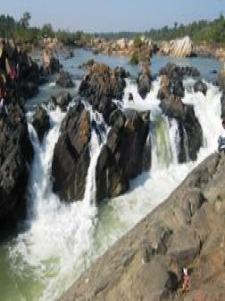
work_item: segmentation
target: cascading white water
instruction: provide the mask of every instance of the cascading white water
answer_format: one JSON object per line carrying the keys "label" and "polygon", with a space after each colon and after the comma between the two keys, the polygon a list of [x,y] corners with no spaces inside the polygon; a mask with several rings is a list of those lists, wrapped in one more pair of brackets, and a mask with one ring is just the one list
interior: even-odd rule
{"label": "cascading white water", "polygon": [[[184,102],[194,105],[195,113],[202,127],[204,138],[204,146],[200,151],[197,161],[179,165],[177,161],[177,147],[179,143],[178,126],[175,120],[169,120],[163,116],[159,107],[159,101],[156,96],[160,85],[159,78],[154,83],[151,91],[145,100],[141,99],[137,92],[137,85],[133,82],[128,80],[123,104],[123,108],[132,108],[138,110],[150,110],[153,124],[153,139],[157,140],[156,147],[152,149],[155,160],[153,172],[143,174],[131,183],[131,188],[129,192],[117,198],[113,199],[107,204],[100,208],[98,215],[95,203],[95,171],[98,157],[105,138],[99,138],[99,132],[93,129],[90,145],[91,160],[86,180],[85,196],[83,201],[67,205],[61,203],[57,196],[52,193],[50,171],[54,146],[58,138],[60,125],[64,114],[58,111],[49,112],[52,123],[52,127],[41,146],[31,126],[29,130],[35,150],[35,158],[33,164],[29,193],[30,197],[29,220],[29,228],[8,245],[10,256],[11,268],[17,290],[17,300],[55,300],[80,274],[89,264],[149,212],[162,202],[196,165],[217,148],[217,138],[221,130],[220,119],[220,94],[217,88],[208,83],[208,92],[206,97],[199,93],[193,93],[192,89],[185,92]],[[96,115],[89,107],[92,118],[100,128],[102,123],[101,116]],[[135,102],[128,102],[128,95],[132,91]]]}
{"label": "cascading white water", "polygon": [[[65,115],[58,110],[49,112],[52,123],[52,126],[42,145],[40,145],[34,129],[29,124],[29,130],[33,146],[35,151],[35,155],[29,187],[29,229],[24,233],[20,234],[14,243],[10,248],[10,255],[12,262],[17,268],[17,276],[25,274],[28,269],[32,268],[32,276],[36,281],[36,288],[33,292],[34,295],[28,295],[24,294],[20,299],[33,300],[53,300],[59,296],[68,285],[70,283],[85,269],[91,252],[90,245],[92,240],[96,217],[97,209],[95,203],[96,184],[95,183],[95,173],[97,161],[101,148],[96,132],[92,130],[90,145],[90,157],[91,159],[87,174],[84,200],[68,205],[61,203],[57,195],[52,192],[52,186],[50,173],[53,154],[55,144],[58,140],[61,121]],[[18,261],[23,261],[20,263],[18,272]],[[60,286],[56,285],[60,282]]]}

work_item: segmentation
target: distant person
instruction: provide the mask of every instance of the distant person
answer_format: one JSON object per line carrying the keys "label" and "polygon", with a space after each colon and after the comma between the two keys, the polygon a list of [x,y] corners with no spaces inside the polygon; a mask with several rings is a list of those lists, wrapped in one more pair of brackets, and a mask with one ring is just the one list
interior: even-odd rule
{"label": "distant person", "polygon": [[225,120],[223,120],[222,125],[222,131],[220,137],[219,135],[218,144],[218,151],[221,152],[225,153]]}
{"label": "distant person", "polygon": [[183,282],[182,289],[182,293],[185,294],[190,290],[191,284],[191,278],[188,274],[188,270],[187,268],[183,268]]}

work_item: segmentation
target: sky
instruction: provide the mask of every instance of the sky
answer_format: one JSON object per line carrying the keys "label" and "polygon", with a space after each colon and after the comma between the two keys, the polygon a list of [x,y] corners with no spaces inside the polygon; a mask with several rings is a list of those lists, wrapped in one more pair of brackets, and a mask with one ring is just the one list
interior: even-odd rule
{"label": "sky", "polygon": [[195,20],[206,19],[210,20],[216,17],[221,13],[225,14],[225,0],[0,0],[0,14],[8,14],[13,16],[18,20],[25,11],[30,11],[32,18],[31,25],[42,25],[46,23],[51,23],[55,29],[64,28],[72,31],[77,30],[82,30],[86,32],[133,31],[144,31],[153,28],[159,28],[166,25],[172,25],[176,22],[185,24]]}

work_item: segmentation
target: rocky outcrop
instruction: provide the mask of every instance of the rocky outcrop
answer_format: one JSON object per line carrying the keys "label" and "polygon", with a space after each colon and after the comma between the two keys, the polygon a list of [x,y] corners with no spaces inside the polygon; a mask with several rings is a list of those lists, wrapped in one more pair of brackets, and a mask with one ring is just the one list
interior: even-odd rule
{"label": "rocky outcrop", "polygon": [[73,81],[72,80],[71,75],[67,72],[63,70],[61,70],[58,78],[55,83],[63,88],[71,88],[75,87],[75,85]]}
{"label": "rocky outcrop", "polygon": [[43,139],[45,134],[49,129],[50,127],[50,123],[49,116],[47,112],[43,107],[39,106],[38,106],[33,117],[32,123],[36,131],[40,142],[42,142]]}
{"label": "rocky outcrop", "polygon": [[28,56],[26,52],[21,49],[17,46],[11,41],[0,40],[0,45],[0,76],[5,79],[5,87],[8,93],[8,96],[10,99],[15,98],[17,99],[22,98],[26,99],[35,96],[38,92],[38,87],[40,80],[40,71],[38,65]]}
{"label": "rocky outcrop", "polygon": [[90,163],[89,144],[91,133],[91,128],[90,115],[82,103],[77,103],[74,107],[70,109],[62,123],[60,136],[55,147],[52,166],[53,184],[53,191],[59,195],[62,200],[67,201],[81,200],[84,195],[87,171]]}
{"label": "rocky outcrop", "polygon": [[53,51],[49,48],[45,48],[43,52],[43,73],[49,75],[57,73],[60,71],[60,63],[58,59],[53,55]]}
{"label": "rocky outcrop", "polygon": [[116,110],[111,113],[109,121],[111,128],[106,143],[103,147],[98,160],[96,171],[96,183],[97,191],[96,198],[98,202],[106,198],[111,198],[120,195],[128,189],[129,185],[129,180],[137,176],[142,172],[147,169],[149,170],[151,157],[149,154],[151,150],[148,140],[147,140],[149,132],[149,112],[142,113],[138,113],[135,111],[130,110],[123,112],[119,110]]}
{"label": "rocky outcrop", "polygon": [[149,92],[150,92],[152,79],[150,69],[149,64],[145,64],[143,65],[142,66],[141,71],[138,77],[137,82],[138,91],[140,95],[144,100]]}
{"label": "rocky outcrop", "polygon": [[200,92],[204,94],[205,96],[206,94],[208,89],[206,83],[205,83],[200,80],[195,83],[193,89],[194,87],[194,92],[197,93],[195,92]]}
{"label": "rocky outcrop", "polygon": [[110,69],[107,65],[95,63],[90,69],[88,73],[83,80],[79,88],[79,94],[83,97],[87,98],[90,103],[94,109],[102,113],[107,123],[109,122],[109,117],[113,110],[116,109],[116,105],[112,101],[113,99],[122,100],[124,93],[124,89],[126,85],[124,78],[119,74],[117,69],[115,70]]}
{"label": "rocky outcrop", "polygon": [[53,105],[58,106],[59,106],[62,111],[66,111],[66,109],[71,101],[72,101],[72,95],[71,97],[70,93],[64,92],[62,92],[55,96],[52,96],[51,100],[52,100]]}
{"label": "rocky outcrop", "polygon": [[193,43],[189,36],[187,36],[181,39],[172,40],[169,42],[165,42],[161,45],[160,52],[164,55],[172,56],[177,57],[188,57],[192,56],[193,52]]}
{"label": "rocky outcrop", "polygon": [[164,114],[170,118],[175,118],[178,123],[179,134],[180,138],[178,159],[180,163],[184,162],[190,159],[196,161],[198,152],[203,142],[203,136],[201,127],[197,118],[196,117],[192,106],[183,104],[182,99],[184,96],[184,90],[182,78],[177,75],[180,74],[186,74],[181,69],[173,67],[165,69],[161,74],[168,74],[161,77],[161,87],[158,93],[158,97],[161,101],[160,105],[162,110]]}
{"label": "rocky outcrop", "polygon": [[[112,247],[87,270],[60,300],[66,301],[105,300],[109,301],[120,300],[127,300],[131,301],[142,300],[152,301],[157,300],[191,301],[198,300],[212,301],[217,300],[223,300],[225,293],[224,283],[225,275],[223,264],[225,260],[224,230],[225,222],[225,188],[224,183],[225,157],[217,154],[213,154],[195,169],[175,191],[171,194],[167,200],[145,218]],[[188,267],[191,279],[191,285],[190,290],[183,294],[181,289],[183,281],[182,272],[182,267]]]}
{"label": "rocky outcrop", "polygon": [[9,223],[12,221],[17,221],[25,211],[26,207],[25,196],[29,173],[29,165],[31,162],[33,154],[33,149],[29,137],[25,116],[22,108],[17,104],[11,103],[7,105],[7,112],[1,113],[0,120],[0,222]]}
{"label": "rocky outcrop", "polygon": [[188,66],[182,66],[182,67],[172,63],[169,63],[159,71],[159,75],[166,75],[171,79],[182,79],[185,77],[196,77],[200,76],[200,73],[198,69],[194,67]]}

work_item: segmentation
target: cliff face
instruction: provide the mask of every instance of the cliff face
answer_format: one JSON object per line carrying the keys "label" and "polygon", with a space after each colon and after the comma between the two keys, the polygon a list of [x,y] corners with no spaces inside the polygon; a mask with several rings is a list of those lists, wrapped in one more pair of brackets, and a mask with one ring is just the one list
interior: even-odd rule
{"label": "cliff face", "polygon": [[[100,300],[127,300],[131,301],[144,300],[205,300],[223,300],[225,293],[225,237],[224,233],[225,219],[225,155],[213,154],[197,167],[170,196],[164,203],[151,213],[93,264],[89,270],[83,274],[80,278],[62,298],[63,301]],[[191,277],[191,287],[189,292],[182,296],[181,292],[183,267],[188,267]]]}

